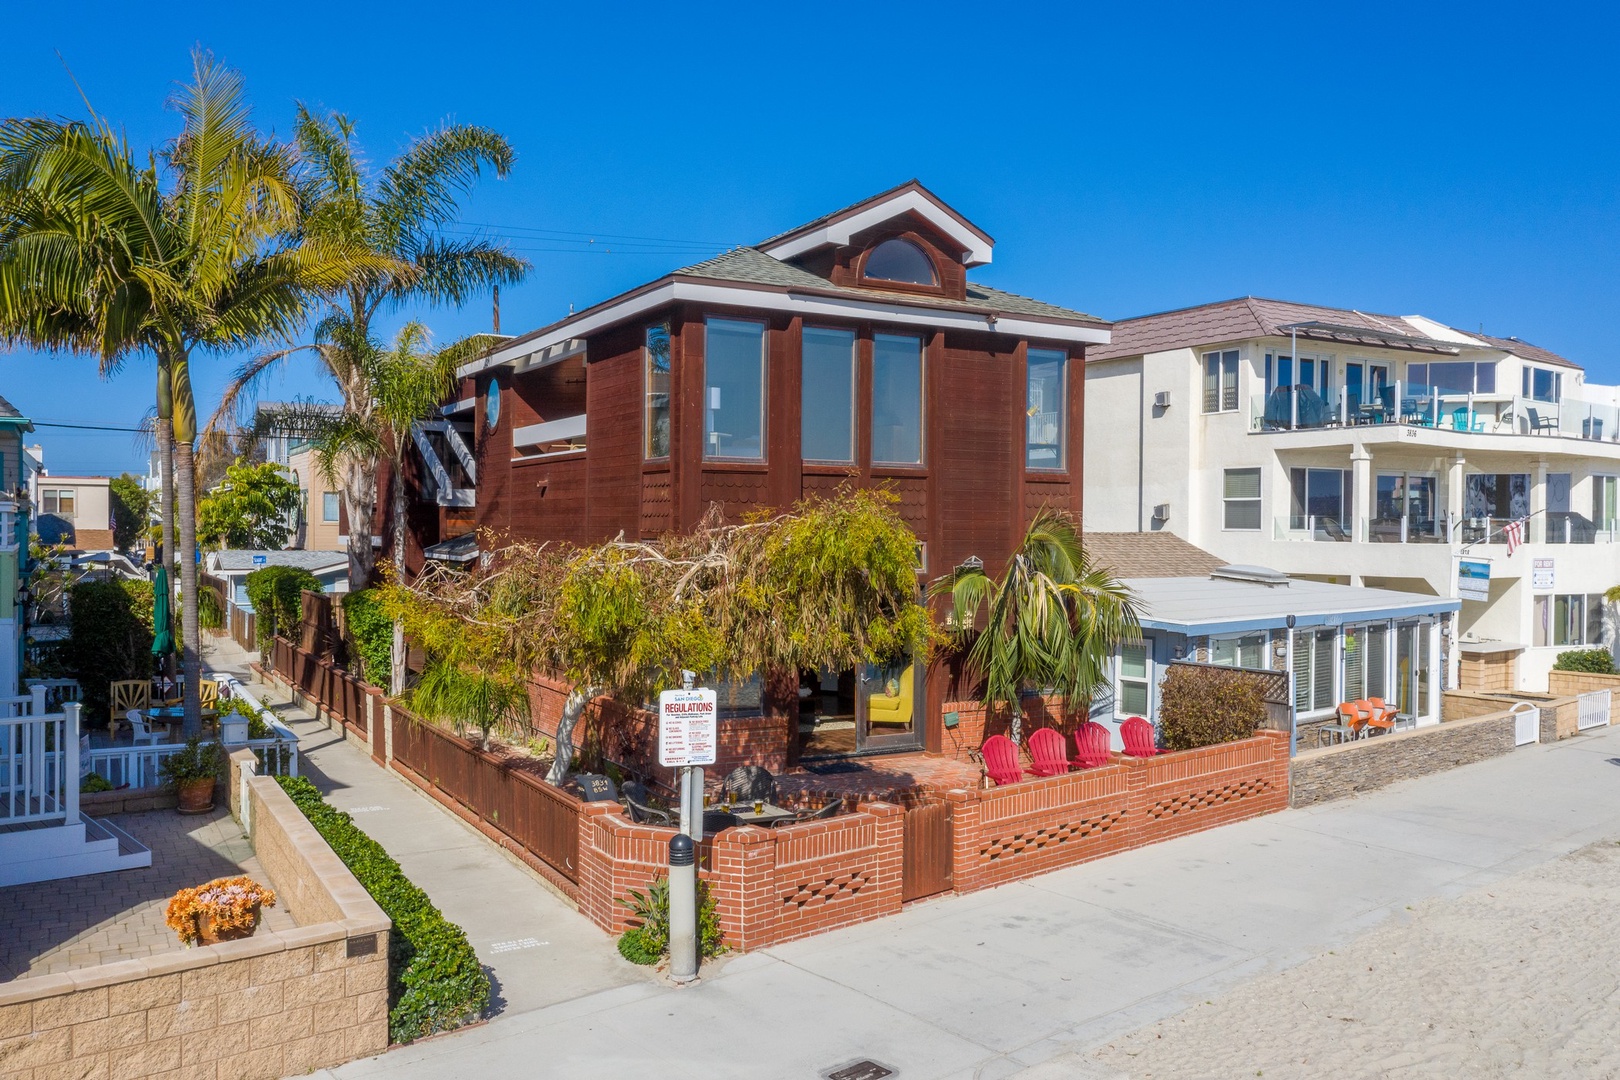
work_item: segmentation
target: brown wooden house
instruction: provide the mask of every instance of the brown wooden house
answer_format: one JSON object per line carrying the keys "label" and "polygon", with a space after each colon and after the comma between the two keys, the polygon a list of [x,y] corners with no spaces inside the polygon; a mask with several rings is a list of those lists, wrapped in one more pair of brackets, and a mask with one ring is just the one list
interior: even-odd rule
{"label": "brown wooden house", "polygon": [[[782,507],[842,484],[887,485],[898,494],[900,511],[922,541],[920,574],[930,579],[973,557],[997,570],[1043,503],[1080,513],[1084,347],[1109,341],[1109,324],[1090,315],[976,284],[967,272],[992,260],[992,239],[914,180],[763,242],[675,272],[500,346],[464,369],[460,399],[421,432],[411,558],[471,559],[480,528],[531,538],[586,542],[691,529],[714,502],[732,517],[758,507]],[[951,693],[946,672],[899,664],[888,670],[801,673],[797,700],[769,700],[760,686],[724,686],[722,704],[737,717],[765,717],[753,756],[769,765],[802,756],[886,749],[941,749],[941,704]]]}

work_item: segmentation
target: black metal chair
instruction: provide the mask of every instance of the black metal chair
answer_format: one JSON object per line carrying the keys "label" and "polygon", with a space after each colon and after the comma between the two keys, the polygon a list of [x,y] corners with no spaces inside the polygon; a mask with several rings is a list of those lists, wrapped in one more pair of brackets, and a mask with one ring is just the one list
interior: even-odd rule
{"label": "black metal chair", "polygon": [[761,800],[774,803],[779,795],[772,773],[760,766],[754,765],[743,765],[736,768],[726,776],[722,787],[739,803]]}
{"label": "black metal chair", "polygon": [[648,791],[642,783],[635,781],[629,781],[622,785],[622,799],[633,821],[639,824],[654,824],[672,826],[675,822],[670,812],[652,806]]}
{"label": "black metal chair", "polygon": [[793,818],[781,820],[773,824],[778,827],[831,818],[843,811],[843,802],[838,799],[833,799],[814,811],[807,810],[798,812]]}
{"label": "black metal chair", "polygon": [[703,831],[705,835],[720,832],[726,829],[739,826],[741,822],[737,815],[726,811],[708,810],[703,813]]}

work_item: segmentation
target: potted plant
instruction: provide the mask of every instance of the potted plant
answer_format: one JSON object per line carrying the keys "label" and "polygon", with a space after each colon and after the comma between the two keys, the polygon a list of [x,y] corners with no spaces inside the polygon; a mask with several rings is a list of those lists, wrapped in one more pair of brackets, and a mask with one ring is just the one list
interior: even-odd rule
{"label": "potted plant", "polygon": [[166,786],[174,790],[178,797],[178,809],[181,814],[198,814],[210,812],[213,808],[213,793],[220,766],[220,753],[217,743],[202,743],[200,736],[192,736],[182,749],[164,760],[160,766],[160,774]]}
{"label": "potted plant", "polygon": [[259,924],[262,906],[275,906],[275,892],[246,876],[214,879],[203,885],[181,889],[171,899],[166,910],[166,922],[187,948],[198,944],[207,945],[251,936]]}

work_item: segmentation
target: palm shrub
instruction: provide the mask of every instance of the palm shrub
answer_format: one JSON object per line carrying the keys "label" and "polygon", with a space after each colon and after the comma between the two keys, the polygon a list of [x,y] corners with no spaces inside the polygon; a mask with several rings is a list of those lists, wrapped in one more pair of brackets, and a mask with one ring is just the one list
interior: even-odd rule
{"label": "palm shrub", "polygon": [[1263,696],[1255,680],[1238,672],[1215,667],[1171,665],[1160,687],[1159,724],[1166,745],[1172,750],[1185,750],[1252,737],[1267,717]]}
{"label": "palm shrub", "polygon": [[451,724],[461,734],[469,727],[479,730],[481,749],[489,751],[491,731],[509,729],[528,720],[530,707],[527,687],[524,681],[511,672],[464,665],[453,659],[443,659],[431,663],[410,695],[411,705],[424,719]]}
{"label": "palm shrub", "polygon": [[1606,649],[1598,648],[1583,650],[1572,650],[1561,652],[1557,657],[1553,666],[1555,670],[1602,674],[1614,674],[1615,670],[1612,654]]}
{"label": "palm shrub", "polygon": [[931,596],[948,598],[951,644],[963,660],[963,676],[978,683],[987,714],[1004,707],[1010,714],[1013,740],[1021,740],[1020,692],[1034,686],[1063,695],[1067,712],[1076,713],[1106,679],[1109,663],[1118,644],[1140,639],[1139,615],[1130,591],[1107,570],[1093,564],[1083,547],[1078,527],[1068,515],[1045,507],[1037,513],[999,579],[990,576],[982,565],[962,565],[932,584]]}
{"label": "palm shrub", "polygon": [[[652,882],[645,893],[639,890],[630,890],[627,897],[617,898],[616,902],[630,911],[634,923],[621,934],[617,947],[622,956],[634,963],[645,965],[657,963],[668,950],[670,929],[669,901],[670,883],[666,876]],[[725,950],[716,904],[707,883],[699,878],[697,884],[699,956],[711,959]]]}
{"label": "palm shrub", "polygon": [[286,566],[267,566],[245,576],[244,586],[255,613],[256,635],[260,651],[265,653],[271,640],[280,633],[298,625],[302,618],[302,595],[304,591],[323,592],[322,583],[310,572],[302,568]]}

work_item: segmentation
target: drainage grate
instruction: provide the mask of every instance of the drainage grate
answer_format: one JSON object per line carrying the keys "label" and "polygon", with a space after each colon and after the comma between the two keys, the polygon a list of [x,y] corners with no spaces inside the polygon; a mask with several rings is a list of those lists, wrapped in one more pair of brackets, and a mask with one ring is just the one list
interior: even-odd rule
{"label": "drainage grate", "polygon": [[862,1060],[822,1074],[828,1080],[877,1080],[896,1075],[894,1070],[870,1060]]}

